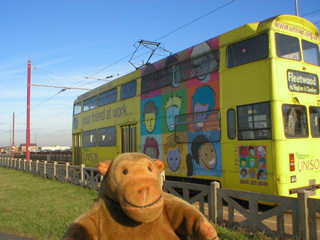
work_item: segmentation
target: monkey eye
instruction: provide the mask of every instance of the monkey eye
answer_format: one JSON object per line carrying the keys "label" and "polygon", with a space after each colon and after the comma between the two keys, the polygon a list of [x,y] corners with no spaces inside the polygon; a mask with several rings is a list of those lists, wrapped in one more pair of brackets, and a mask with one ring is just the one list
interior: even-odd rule
{"label": "monkey eye", "polygon": [[128,173],[128,169],[124,169],[123,172],[124,176],[125,175]]}
{"label": "monkey eye", "polygon": [[148,169],[151,173],[152,171],[152,170],[149,166]]}

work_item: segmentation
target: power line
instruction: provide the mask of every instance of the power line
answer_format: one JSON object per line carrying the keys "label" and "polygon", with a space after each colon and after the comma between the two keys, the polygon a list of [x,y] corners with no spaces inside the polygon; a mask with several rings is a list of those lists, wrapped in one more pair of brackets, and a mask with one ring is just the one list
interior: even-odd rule
{"label": "power line", "polygon": [[310,15],[317,12],[320,12],[320,9],[315,11],[305,14],[301,16],[304,17],[308,15]]}
{"label": "power line", "polygon": [[37,123],[38,122],[42,122],[43,121],[51,118],[62,114],[71,110],[66,110],[61,112],[60,112],[54,115],[47,117],[43,119],[41,119],[37,121],[33,121],[31,125]]}
{"label": "power line", "polygon": [[[153,41],[157,41],[166,37],[184,28],[201,19],[223,8],[229,5],[230,4],[234,3],[237,0],[233,0],[225,4],[220,7],[216,8],[209,12],[203,15],[180,27],[170,32],[155,40]],[[131,56],[132,56],[133,52],[123,57],[115,62],[111,64],[99,71],[91,75],[90,77],[92,77],[97,74],[103,71],[120,62]]]}
{"label": "power line", "polygon": [[205,14],[186,24],[185,24],[182,26],[174,30],[155,40],[156,41],[157,41],[166,37],[182,29],[203,18],[223,8],[236,1],[237,0],[233,0],[229,2]]}
{"label": "power line", "polygon": [[59,86],[45,85],[31,84],[31,86],[46,87],[55,88],[59,88],[63,89],[59,92],[62,92],[66,90],[74,89],[81,90],[93,90],[91,89],[83,88],[69,87]]}

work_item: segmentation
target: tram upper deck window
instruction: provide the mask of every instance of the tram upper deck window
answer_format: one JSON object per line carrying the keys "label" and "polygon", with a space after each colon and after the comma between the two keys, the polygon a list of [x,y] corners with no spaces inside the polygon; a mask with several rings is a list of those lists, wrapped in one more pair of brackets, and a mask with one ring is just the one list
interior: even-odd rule
{"label": "tram upper deck window", "polygon": [[320,61],[319,46],[313,43],[303,40],[302,39],[302,44],[304,60],[306,62],[315,65],[320,66]]}
{"label": "tram upper deck window", "polygon": [[299,105],[283,105],[282,108],[283,117],[285,134],[287,138],[303,138],[308,137],[307,113],[305,106]]}
{"label": "tram upper deck window", "polygon": [[115,102],[117,98],[117,89],[114,89],[110,90],[99,95],[99,106],[101,106]]}
{"label": "tram upper deck window", "polygon": [[97,100],[98,100],[97,96],[95,96],[93,97],[88,99],[84,101],[83,111],[87,111],[93,109],[97,107]]}
{"label": "tram upper deck window", "polygon": [[121,89],[121,100],[128,99],[126,98],[134,97],[136,94],[136,81],[132,81],[134,82],[131,82],[122,86]]}
{"label": "tram upper deck window", "polygon": [[267,58],[268,54],[268,34],[264,34],[259,36],[231,45],[227,48],[227,67],[230,68],[234,67],[259,60],[266,58]]}
{"label": "tram upper deck window", "polygon": [[82,102],[81,102],[74,104],[74,115],[81,113],[82,109]]}
{"label": "tram upper deck window", "polygon": [[294,60],[301,61],[301,54],[300,50],[299,39],[295,37],[288,36],[283,34],[276,33],[275,38],[276,36],[276,48],[278,57],[283,58]]}
{"label": "tram upper deck window", "polygon": [[[172,61],[166,61],[166,64],[171,65],[163,69],[157,70],[152,64],[148,65],[142,78],[141,92],[144,93],[171,85],[175,88],[179,86],[182,81],[185,81],[193,78],[197,78],[201,81],[207,80],[206,79],[211,76],[208,74],[215,72],[219,70],[219,51],[210,51],[206,53],[175,65],[171,64],[175,61],[171,59],[175,57],[174,55],[166,59]],[[174,60],[178,62],[178,59]]]}
{"label": "tram upper deck window", "polygon": [[310,116],[310,121],[311,131],[312,137],[316,137],[319,138],[320,136],[320,108],[318,107],[311,107],[309,108]]}

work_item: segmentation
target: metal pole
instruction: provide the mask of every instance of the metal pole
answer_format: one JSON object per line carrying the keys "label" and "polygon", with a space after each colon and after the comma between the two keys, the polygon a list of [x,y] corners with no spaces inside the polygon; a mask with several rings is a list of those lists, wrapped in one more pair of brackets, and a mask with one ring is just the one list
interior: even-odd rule
{"label": "metal pole", "polygon": [[29,161],[30,161],[30,96],[31,78],[31,61],[29,58],[28,63],[28,75],[27,92],[27,122],[26,139],[26,160]]}
{"label": "metal pole", "polygon": [[13,113],[13,124],[12,139],[12,159],[14,159],[14,134],[15,120],[15,113]]}
{"label": "metal pole", "polygon": [[298,0],[295,0],[296,16],[300,15],[298,13]]}

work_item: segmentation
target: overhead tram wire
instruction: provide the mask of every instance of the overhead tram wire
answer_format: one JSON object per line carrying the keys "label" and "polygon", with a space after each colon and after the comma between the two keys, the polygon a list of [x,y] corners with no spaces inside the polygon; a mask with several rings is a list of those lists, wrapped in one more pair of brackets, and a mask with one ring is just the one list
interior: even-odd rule
{"label": "overhead tram wire", "polygon": [[[320,8],[319,10],[316,10],[306,14],[305,14],[300,17],[304,17],[315,13],[320,12]],[[320,23],[320,21],[318,21],[312,24],[316,25]]]}
{"label": "overhead tram wire", "polygon": [[[153,41],[157,41],[166,37],[184,28],[201,19],[223,8],[235,2],[237,0],[233,0],[225,4],[220,7],[216,8],[209,12],[203,15],[180,27],[170,32],[159,38]],[[97,72],[89,76],[92,77],[105,70],[122,61],[126,59],[131,56],[134,52],[131,53],[125,56],[113,63],[104,68]],[[79,82],[83,82],[85,80],[83,80]]]}
{"label": "overhead tram wire", "polygon": [[229,2],[205,14],[186,24],[185,24],[182,26],[174,30],[155,40],[156,41],[160,40],[180,30],[183,28],[184,28],[201,19],[221,9],[235,2],[237,0],[233,0]]}
{"label": "overhead tram wire", "polygon": [[305,17],[305,16],[313,14],[317,12],[320,12],[320,9],[303,15],[300,17]]}
{"label": "overhead tram wire", "polygon": [[54,115],[50,116],[47,117],[42,119],[38,120],[32,122],[31,125],[39,122],[42,122],[53,117],[60,116],[61,116],[61,114],[65,113],[71,110],[68,110],[70,109],[66,110],[65,110]]}

